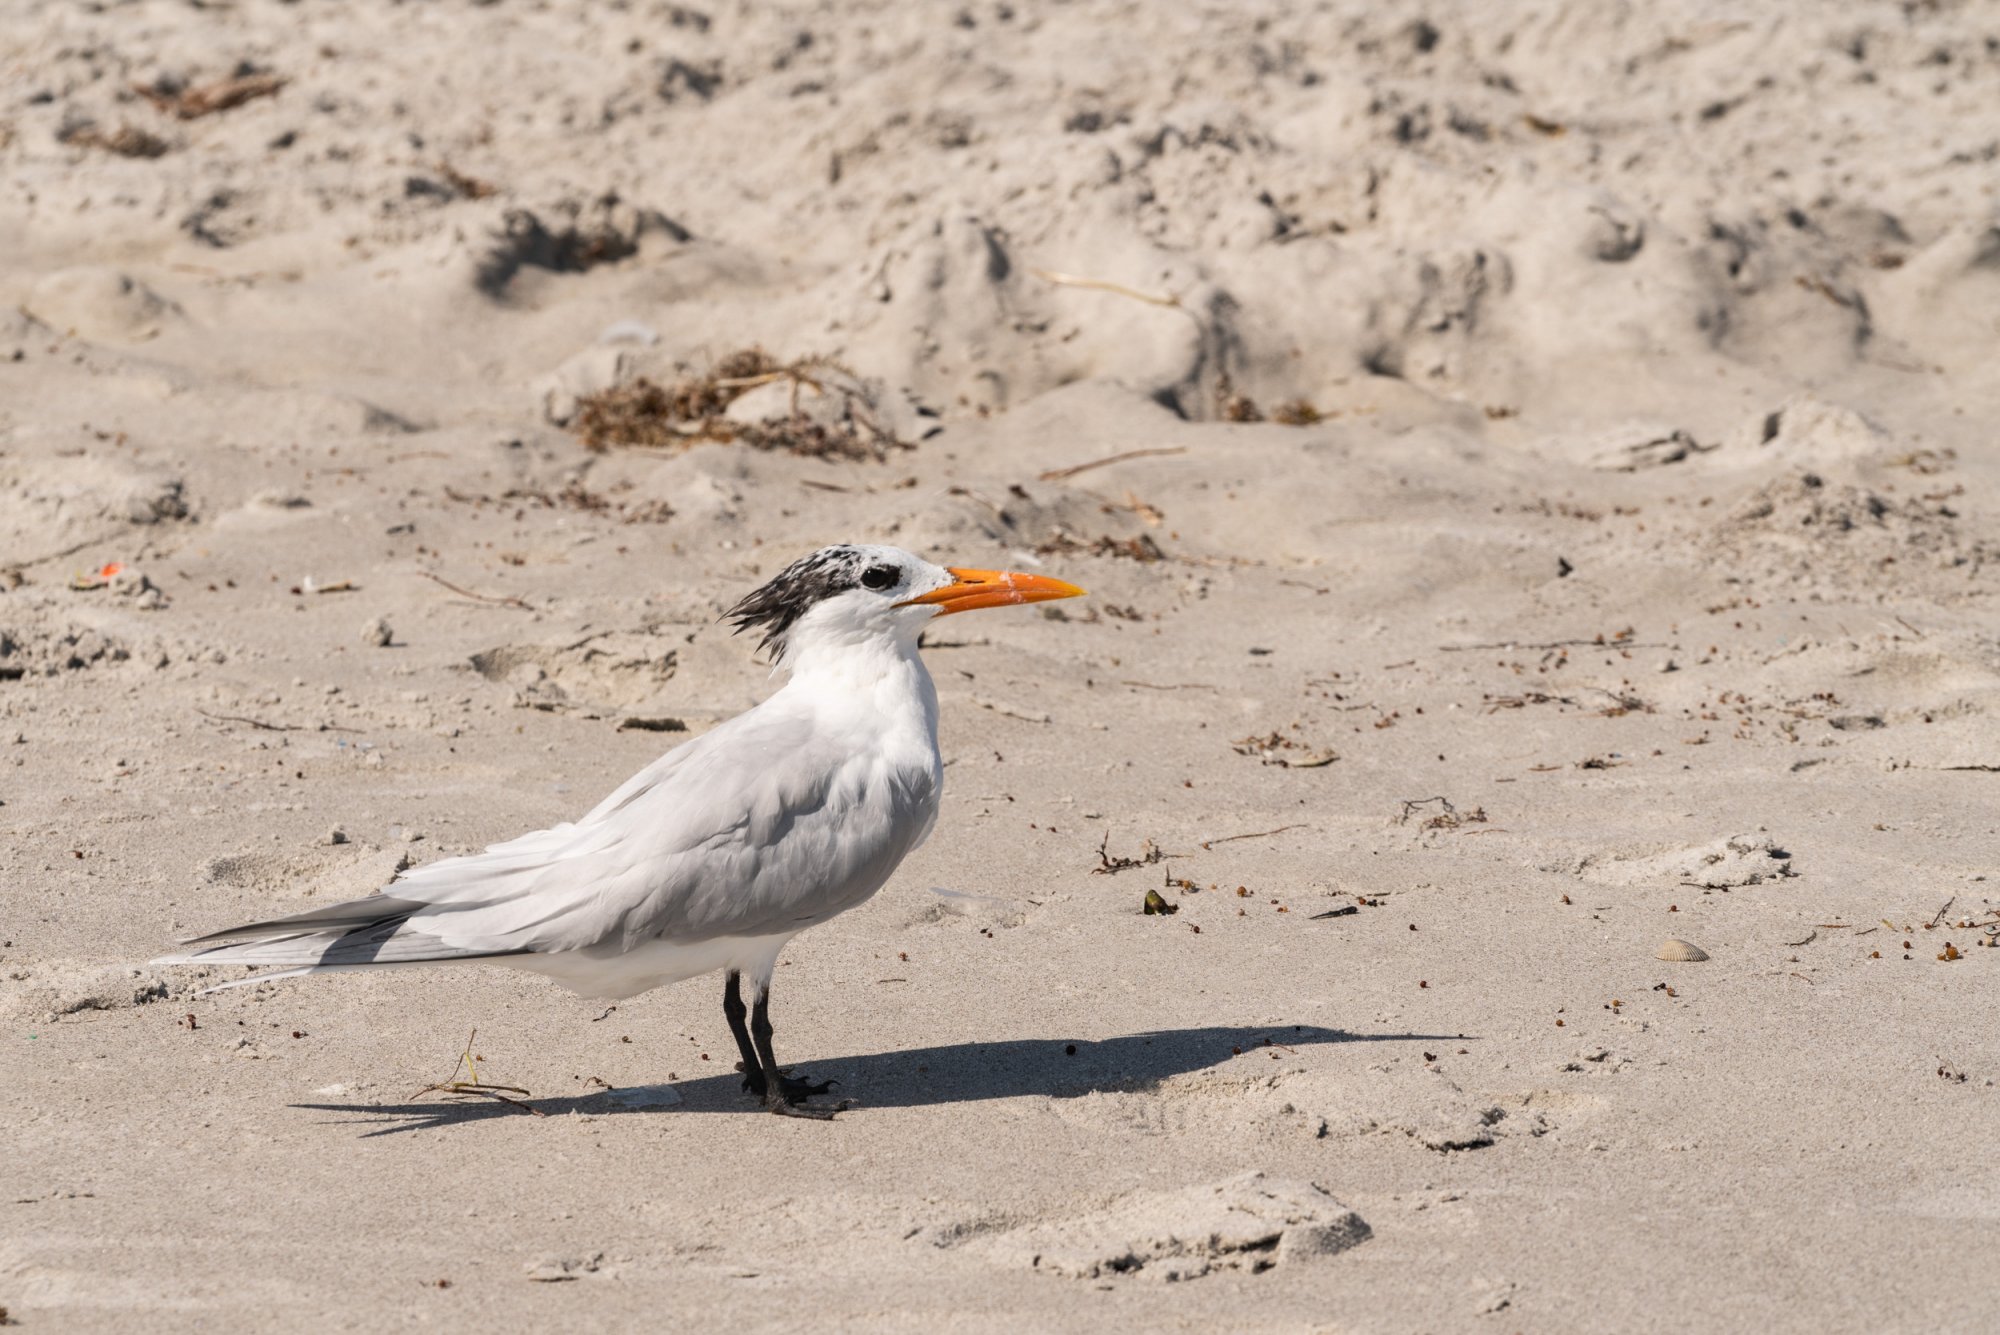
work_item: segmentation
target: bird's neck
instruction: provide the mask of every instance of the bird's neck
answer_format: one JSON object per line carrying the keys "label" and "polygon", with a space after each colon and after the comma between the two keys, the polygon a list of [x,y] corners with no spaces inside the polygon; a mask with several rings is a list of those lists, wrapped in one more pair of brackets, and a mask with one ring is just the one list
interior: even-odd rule
{"label": "bird's neck", "polygon": [[935,688],[913,637],[908,641],[875,637],[864,640],[789,645],[785,663],[792,675],[786,692],[846,702],[857,708],[877,710],[894,718],[920,720],[926,732],[935,738],[937,717]]}

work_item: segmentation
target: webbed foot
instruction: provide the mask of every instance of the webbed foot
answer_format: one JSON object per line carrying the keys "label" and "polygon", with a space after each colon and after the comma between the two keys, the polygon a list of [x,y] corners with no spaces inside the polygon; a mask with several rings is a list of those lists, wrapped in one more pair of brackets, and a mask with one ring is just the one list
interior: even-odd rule
{"label": "webbed foot", "polygon": [[767,1094],[764,1099],[765,1108],[774,1115],[812,1120],[833,1120],[836,1113],[847,1105],[843,1103],[832,1106],[821,1106],[798,1103],[777,1095]]}
{"label": "webbed foot", "polygon": [[[770,1090],[768,1080],[763,1070],[747,1070],[739,1062],[736,1069],[743,1074],[742,1089],[768,1105],[776,1103],[796,1107],[803,1100],[826,1094],[839,1083],[833,1080],[815,1081],[796,1077],[784,1072],[779,1072],[775,1097]],[[821,1115],[816,1111],[798,1113],[798,1115]]]}

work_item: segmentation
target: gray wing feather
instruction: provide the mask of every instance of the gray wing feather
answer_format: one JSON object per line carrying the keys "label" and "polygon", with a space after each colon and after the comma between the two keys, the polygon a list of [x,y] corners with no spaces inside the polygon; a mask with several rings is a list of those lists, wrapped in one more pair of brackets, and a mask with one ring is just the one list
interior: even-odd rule
{"label": "gray wing feather", "polygon": [[342,932],[373,926],[387,919],[405,916],[423,906],[420,902],[398,899],[383,892],[357,900],[348,901],[277,919],[249,924],[185,939],[181,944],[193,946],[232,940],[296,936],[313,932]]}
{"label": "gray wing feather", "polygon": [[[248,942],[220,945],[157,961],[161,963],[218,963],[323,967],[350,967],[490,957],[511,952],[454,947],[423,931],[409,929],[407,917],[397,916],[344,932],[323,931],[264,936]],[[257,925],[275,929],[277,923]]]}
{"label": "gray wing feather", "polygon": [[808,716],[760,709],[739,717],[659,758],[580,819],[410,871],[376,895],[197,938],[187,944],[239,940],[181,958],[205,962],[350,966],[578,950],[625,950],[656,937],[683,940],[790,933],[866,899],[927,831],[935,806],[931,772],[892,769],[868,748],[820,732]]}

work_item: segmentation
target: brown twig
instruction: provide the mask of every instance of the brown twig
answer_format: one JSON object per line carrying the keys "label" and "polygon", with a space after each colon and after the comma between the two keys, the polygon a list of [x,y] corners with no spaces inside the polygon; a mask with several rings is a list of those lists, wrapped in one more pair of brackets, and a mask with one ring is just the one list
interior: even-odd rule
{"label": "brown twig", "polygon": [[513,607],[522,610],[535,611],[532,606],[517,596],[494,596],[481,594],[457,585],[431,572],[419,570],[418,574],[460,595],[483,603]]}
{"label": "brown twig", "polygon": [[197,708],[195,712],[212,720],[245,724],[260,730],[279,732],[304,731],[309,730],[303,725],[287,725],[275,724],[245,716],[219,715]]}
{"label": "brown twig", "polygon": [[1112,282],[1087,278],[1038,268],[1031,270],[1035,275],[1055,285],[1098,290],[1124,296],[1150,304],[1170,308],[1182,308],[1180,298],[1172,295],[1162,296],[1144,292]]}
{"label": "brown twig", "polygon": [[477,1059],[472,1050],[477,1031],[475,1027],[469,1035],[467,1043],[452,1071],[455,1078],[460,1067],[465,1068],[472,1078],[468,1081],[461,1081],[454,1078],[424,1087],[411,1097],[419,1098],[426,1094],[437,1092],[455,1095],[489,1098],[521,1109],[539,1117],[547,1117],[545,1113],[522,1100],[530,1096],[530,1091],[519,1087],[491,1084],[479,1079],[476,1067]]}
{"label": "brown twig", "polygon": [[754,375],[715,378],[711,383],[718,387],[742,389],[757,387],[792,377],[795,382],[803,381],[818,389],[818,385],[801,371],[782,369]]}
{"label": "brown twig", "polygon": [[275,724],[245,716],[221,715],[197,708],[195,712],[214,721],[234,722],[248,725],[261,730],[277,732],[307,731],[356,733],[362,730],[329,724],[305,725],[289,725]]}
{"label": "brown twig", "polygon": [[1108,854],[1109,831],[1107,829],[1098,851],[1100,866],[1091,870],[1091,874],[1115,875],[1119,872],[1159,862],[1169,856],[1150,841],[1146,841],[1140,857],[1132,858],[1123,856],[1113,857]]}
{"label": "brown twig", "polygon": [[448,185],[463,198],[475,200],[488,198],[496,192],[496,188],[492,183],[460,171],[447,161],[440,160],[436,165],[436,169]]}
{"label": "brown twig", "polygon": [[529,1091],[515,1087],[461,1082],[449,1082],[442,1084],[428,1086],[416,1093],[413,1098],[436,1092],[462,1096],[473,1096],[493,1099],[498,1102],[514,1106],[541,1118],[548,1115],[515,1095],[527,1096]]}
{"label": "brown twig", "polygon": [[1054,481],[1066,479],[1087,471],[1117,463],[1139,458],[1182,455],[1187,452],[1186,447],[1157,447],[1132,450],[1069,467],[1049,470],[1037,475],[1040,481]]}
{"label": "brown twig", "polygon": [[1295,823],[1269,830],[1220,837],[1201,842],[1201,847],[1206,850],[1216,844],[1228,842],[1266,837],[1297,828],[1307,828],[1303,823]]}
{"label": "brown twig", "polygon": [[997,518],[1004,518],[1007,512],[999,504],[980,494],[962,486],[954,485],[948,489],[947,495],[952,496],[963,497],[984,506]]}
{"label": "brown twig", "polygon": [[1661,642],[1641,642],[1629,639],[1609,639],[1597,637],[1590,639],[1572,639],[1541,643],[1527,643],[1512,641],[1440,646],[1440,652],[1454,652],[1508,650],[1549,650],[1572,647],[1615,649],[1648,648],[1667,648],[1671,646]]}
{"label": "brown twig", "polygon": [[1935,928],[1955,901],[1955,894],[1945,902],[1929,922],[1928,927]]}
{"label": "brown twig", "polygon": [[9,571],[19,571],[70,556],[89,547],[107,542],[118,536],[117,531],[110,531],[75,543],[56,551],[18,561],[10,562],[0,568]]}
{"label": "brown twig", "polygon": [[1431,803],[1438,803],[1442,814],[1455,814],[1455,807],[1447,797],[1440,795],[1422,799],[1402,799],[1402,810],[1397,819],[1397,824],[1404,824],[1423,807]]}
{"label": "brown twig", "polygon": [[115,131],[107,133],[87,123],[66,132],[58,132],[59,141],[72,146],[100,148],[118,155],[131,158],[157,158],[169,151],[170,145],[164,140],[143,129],[129,125],[122,125]]}
{"label": "brown twig", "polygon": [[286,77],[265,73],[255,73],[222,79],[197,87],[167,91],[153,85],[133,84],[134,90],[160,110],[183,120],[189,120],[230,109],[255,99],[276,94],[287,82]]}
{"label": "brown twig", "polygon": [[1549,703],[1573,706],[1578,702],[1572,697],[1555,695],[1540,691],[1529,691],[1520,695],[1508,696],[1489,696],[1483,712],[1492,713],[1501,709],[1518,708]]}

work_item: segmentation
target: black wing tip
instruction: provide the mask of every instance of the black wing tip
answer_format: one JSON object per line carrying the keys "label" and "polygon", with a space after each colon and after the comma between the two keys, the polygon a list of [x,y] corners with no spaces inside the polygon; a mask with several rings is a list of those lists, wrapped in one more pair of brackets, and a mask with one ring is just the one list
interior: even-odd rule
{"label": "black wing tip", "polygon": [[236,928],[207,933],[193,937],[180,939],[177,944],[186,947],[227,943],[234,940],[254,938],[256,934],[255,925],[251,924]]}
{"label": "black wing tip", "polygon": [[184,946],[218,945],[236,941],[268,940],[292,936],[342,934],[404,919],[425,905],[387,895],[379,890],[367,896],[280,918],[249,923],[184,939],[178,943]]}

